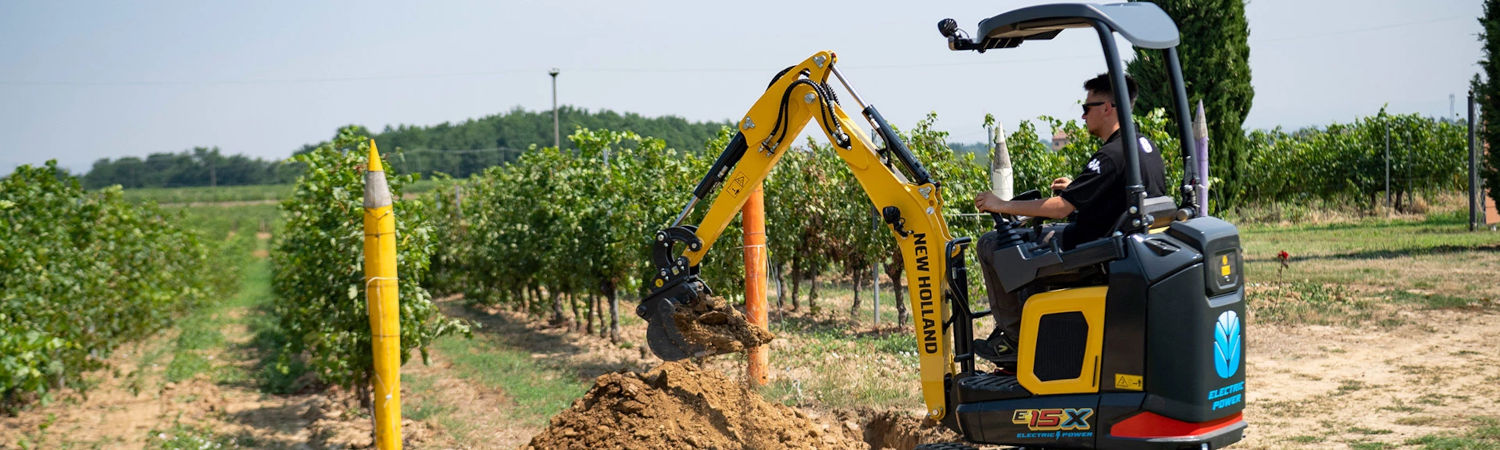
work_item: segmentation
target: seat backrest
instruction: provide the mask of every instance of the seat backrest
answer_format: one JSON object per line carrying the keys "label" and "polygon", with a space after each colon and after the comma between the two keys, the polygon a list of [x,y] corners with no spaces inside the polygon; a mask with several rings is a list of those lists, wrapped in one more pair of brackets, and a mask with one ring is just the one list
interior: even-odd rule
{"label": "seat backrest", "polygon": [[1144,204],[1144,213],[1148,215],[1152,218],[1152,222],[1148,228],[1156,228],[1165,226],[1171,223],[1175,219],[1177,206],[1174,200],[1171,196],[1158,196],[1145,199]]}

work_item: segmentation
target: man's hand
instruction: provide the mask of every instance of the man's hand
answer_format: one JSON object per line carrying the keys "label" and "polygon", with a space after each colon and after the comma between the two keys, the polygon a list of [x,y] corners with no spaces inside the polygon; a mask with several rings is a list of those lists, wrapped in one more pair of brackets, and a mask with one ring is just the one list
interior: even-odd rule
{"label": "man's hand", "polygon": [[1058,177],[1052,181],[1051,186],[1051,190],[1055,192],[1061,191],[1067,188],[1071,184],[1071,179],[1067,177]]}
{"label": "man's hand", "polygon": [[982,212],[993,212],[997,213],[1002,212],[1000,208],[1004,201],[990,191],[983,191],[976,195],[974,202],[977,209]]}

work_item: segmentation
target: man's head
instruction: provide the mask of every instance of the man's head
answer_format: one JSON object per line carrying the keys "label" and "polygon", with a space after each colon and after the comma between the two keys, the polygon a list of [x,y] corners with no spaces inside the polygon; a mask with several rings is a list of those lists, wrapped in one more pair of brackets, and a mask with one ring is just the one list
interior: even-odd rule
{"label": "man's head", "polygon": [[[1101,139],[1106,139],[1119,128],[1118,112],[1116,108],[1115,95],[1115,89],[1108,73],[1103,73],[1085,82],[1083,86],[1087,93],[1083,106],[1083,112],[1082,117],[1089,132]],[[1126,85],[1129,99],[1132,105],[1137,95],[1137,84],[1131,76],[1125,75]]]}

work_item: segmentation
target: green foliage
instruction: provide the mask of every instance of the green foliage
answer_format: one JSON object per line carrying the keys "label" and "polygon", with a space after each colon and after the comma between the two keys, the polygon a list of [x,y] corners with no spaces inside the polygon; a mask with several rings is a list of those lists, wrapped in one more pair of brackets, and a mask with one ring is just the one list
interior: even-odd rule
{"label": "green foliage", "polygon": [[1424,190],[1459,190],[1465,187],[1467,157],[1461,149],[1466,148],[1466,129],[1460,124],[1411,115],[1389,115],[1383,108],[1377,115],[1356,119],[1352,124],[1333,124],[1321,129],[1306,129],[1288,133],[1281,130],[1255,131],[1250,134],[1245,170],[1241,174],[1240,196],[1246,203],[1303,202],[1314,199],[1333,199],[1345,196],[1363,198],[1372,206],[1382,200],[1377,195],[1385,191],[1387,128],[1390,136],[1390,152],[1389,156],[1391,189],[1400,208],[1402,195]]}
{"label": "green foliage", "polygon": [[238,271],[233,261],[219,256],[222,236],[206,238],[178,226],[183,216],[124,201],[118,188],[89,192],[49,161],[45,167],[22,166],[0,182],[0,397],[0,406],[9,409],[64,384],[76,384],[84,371],[99,367],[103,359],[121,343],[146,336],[170,324],[176,316],[228,291],[234,285]]}
{"label": "green foliage", "polygon": [[[276,312],[285,333],[290,336],[279,367],[287,371],[291,365],[290,356],[305,352],[309,365],[323,381],[344,386],[364,386],[373,369],[370,324],[367,309],[363,268],[363,167],[368,150],[368,139],[351,128],[344,128],[332,142],[294,158],[307,167],[290,197],[281,203],[283,231],[277,235],[271,253]],[[411,349],[424,348],[438,335],[468,332],[465,324],[442,316],[422,286],[433,250],[431,230],[422,201],[401,199],[402,188],[416,179],[416,174],[396,175],[387,164],[396,218],[402,363],[408,361]]]}
{"label": "green foliage", "polygon": [[1478,62],[1483,76],[1476,74],[1471,82],[1471,89],[1480,112],[1476,132],[1479,144],[1483,152],[1482,172],[1483,185],[1489,187],[1490,195],[1500,205],[1500,150],[1492,150],[1500,148],[1500,80],[1500,59],[1495,58],[1500,50],[1500,0],[1485,0],[1484,5],[1484,14],[1478,19],[1483,29],[1478,37],[1483,46],[1483,58]]}
{"label": "green foliage", "polygon": [[[533,149],[512,164],[492,168],[466,181],[439,181],[432,216],[445,218],[436,228],[442,244],[436,253],[432,286],[484,303],[517,305],[539,316],[550,311],[554,319],[563,319],[561,305],[581,296],[648,291],[638,282],[650,278],[652,236],[678,214],[692,188],[733,134],[726,126],[701,156],[669,150],[662,141],[627,132],[579,130],[568,139],[579,150]],[[809,140],[785,153],[765,181],[768,246],[772,272],[788,282],[794,310],[801,282],[831,275],[864,283],[875,263],[895,263],[899,258],[889,227],[879,220],[866,193],[830,146]],[[1351,125],[1330,126],[1331,131],[1306,130],[1257,141],[1251,156],[1264,167],[1246,175],[1258,187],[1242,193],[1248,201],[1295,201],[1315,194],[1281,195],[1295,190],[1262,179],[1302,180],[1309,187],[1326,172],[1348,179],[1349,171],[1332,170],[1327,166],[1354,162],[1360,154],[1337,153],[1369,150],[1358,143],[1389,122],[1393,128],[1393,157],[1410,158],[1393,170],[1408,171],[1416,178],[1452,173],[1450,158],[1442,151],[1451,144],[1454,125],[1415,117],[1380,114]],[[973,214],[972,198],[990,187],[986,166],[975,161],[974,152],[953,150],[931,114],[908,130],[896,130],[939,184],[952,236],[979,236],[993,226],[988,217]],[[1008,137],[1018,190],[1048,190],[1054,177],[1077,175],[1101,143],[1078,122],[1042,117],[1041,122],[1073,139],[1055,152],[1043,142],[1032,122],[1025,122]],[[736,297],[744,290],[739,224],[731,222],[700,265],[704,277],[721,296]],[[1169,194],[1177,197],[1182,176],[1181,146],[1162,108],[1135,117],[1139,132],[1163,152]],[[711,193],[683,222],[690,225],[700,223],[715,195]],[[971,298],[979,299],[980,272],[971,270]],[[1343,180],[1325,195],[1336,196],[1351,192]],[[1444,182],[1412,185],[1411,189],[1450,186]],[[1297,152],[1284,150],[1296,142]]]}
{"label": "green foliage", "polygon": [[[489,304],[509,303],[541,315],[551,303],[554,319],[561,319],[560,296],[601,295],[613,299],[617,291],[645,291],[640,283],[650,273],[649,260],[655,231],[666,226],[685,197],[681,188],[708,166],[702,158],[668,149],[664,141],[632,133],[579,129],[568,138],[577,150],[559,151],[552,147],[530,150],[514,163],[491,168],[463,183],[435,190],[440,210],[452,224],[442,229],[446,246],[438,251],[441,272],[435,274],[447,290],[463,289],[468,299]],[[544,289],[552,302],[540,299]],[[705,273],[719,266],[706,264]]]}
{"label": "green foliage", "polygon": [[[1190,107],[1199,100],[1203,102],[1208,122],[1210,173],[1221,178],[1218,189],[1214,189],[1217,209],[1238,205],[1236,196],[1247,183],[1241,180],[1241,174],[1247,167],[1247,146],[1242,125],[1251,108],[1254,93],[1249,65],[1248,26],[1245,15],[1245,0],[1173,0],[1155,2],[1178,24],[1180,43],[1177,48]],[[1165,51],[1137,48],[1134,59],[1127,65],[1127,71],[1139,83],[1139,97],[1135,106],[1140,111],[1162,108],[1176,113]],[[1168,130],[1176,130],[1176,114],[1167,116]]]}

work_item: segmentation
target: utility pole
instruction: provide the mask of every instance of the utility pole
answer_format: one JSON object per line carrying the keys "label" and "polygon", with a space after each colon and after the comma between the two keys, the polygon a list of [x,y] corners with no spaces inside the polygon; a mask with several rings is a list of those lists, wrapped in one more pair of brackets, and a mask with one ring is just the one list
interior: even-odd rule
{"label": "utility pole", "polygon": [[1468,112],[1467,122],[1468,126],[1469,166],[1468,190],[1469,204],[1469,231],[1475,231],[1477,223],[1481,218],[1478,214],[1479,210],[1477,189],[1476,182],[1478,178],[1476,169],[1477,165],[1477,158],[1475,124],[1475,101],[1473,89],[1468,92],[1467,108]]}
{"label": "utility pole", "polygon": [[1385,133],[1385,181],[1386,203],[1387,208],[1392,207],[1392,196],[1390,184],[1390,133],[1388,120],[1387,120],[1384,127]]}
{"label": "utility pole", "polygon": [[549,71],[552,81],[552,98],[554,122],[554,145],[560,152],[560,132],[557,102],[557,77],[561,71],[555,67]]}

